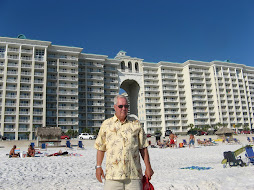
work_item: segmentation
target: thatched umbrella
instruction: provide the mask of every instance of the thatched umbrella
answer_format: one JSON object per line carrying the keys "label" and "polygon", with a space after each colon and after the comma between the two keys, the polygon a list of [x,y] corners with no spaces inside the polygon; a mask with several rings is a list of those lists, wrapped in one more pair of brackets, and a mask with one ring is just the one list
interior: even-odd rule
{"label": "thatched umbrella", "polygon": [[60,136],[61,138],[62,131],[60,127],[41,127],[36,129],[36,134],[38,138],[37,139],[37,145],[40,146],[41,146],[42,143],[50,143],[55,146],[59,146],[61,141]]}
{"label": "thatched umbrella", "polygon": [[224,127],[215,132],[215,134],[219,136],[220,138],[224,138],[225,140],[225,137],[230,138],[229,140],[231,140],[232,136],[234,132],[233,130],[226,127]]}
{"label": "thatched umbrella", "polygon": [[62,132],[61,128],[59,127],[39,127],[41,128],[37,128],[36,134],[38,137],[47,138],[59,138],[61,136]]}

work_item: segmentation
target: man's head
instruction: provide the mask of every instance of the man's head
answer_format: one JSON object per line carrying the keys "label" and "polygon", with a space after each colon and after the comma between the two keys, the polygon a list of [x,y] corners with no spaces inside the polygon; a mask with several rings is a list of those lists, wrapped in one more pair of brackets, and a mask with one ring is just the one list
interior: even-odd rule
{"label": "man's head", "polygon": [[128,102],[126,97],[122,95],[117,95],[114,99],[114,104],[115,114],[118,119],[122,122],[124,121],[127,115],[128,111],[128,106],[129,108]]}
{"label": "man's head", "polygon": [[16,145],[14,145],[13,148],[16,149]]}

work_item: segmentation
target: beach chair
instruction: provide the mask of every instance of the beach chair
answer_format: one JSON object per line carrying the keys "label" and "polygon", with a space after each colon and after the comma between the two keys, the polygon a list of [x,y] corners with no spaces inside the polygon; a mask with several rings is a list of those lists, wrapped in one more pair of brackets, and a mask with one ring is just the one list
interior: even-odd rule
{"label": "beach chair", "polygon": [[187,145],[187,142],[184,138],[183,140],[183,144],[186,145]]}
{"label": "beach chair", "polygon": [[235,138],[233,139],[235,143],[240,144],[240,141],[237,139]]}
{"label": "beach chair", "polygon": [[224,159],[228,160],[227,161],[225,165],[226,168],[227,164],[231,167],[234,166],[241,166],[241,167],[245,166],[245,164],[241,159],[241,157],[236,158],[234,152],[228,151],[223,153],[224,155]]}
{"label": "beach chair", "polygon": [[246,146],[245,150],[246,148],[246,152],[245,155],[248,160],[247,164],[251,163],[254,164],[254,154],[253,150],[251,146]]}
{"label": "beach chair", "polygon": [[82,141],[78,141],[78,149],[84,149],[84,145],[83,145]]}
{"label": "beach chair", "polygon": [[46,152],[47,148],[46,143],[42,143],[41,146],[41,150],[45,150]]}
{"label": "beach chair", "polygon": [[232,141],[227,138],[226,139],[227,144],[233,144]]}
{"label": "beach chair", "polygon": [[70,141],[66,141],[66,147],[72,149]]}

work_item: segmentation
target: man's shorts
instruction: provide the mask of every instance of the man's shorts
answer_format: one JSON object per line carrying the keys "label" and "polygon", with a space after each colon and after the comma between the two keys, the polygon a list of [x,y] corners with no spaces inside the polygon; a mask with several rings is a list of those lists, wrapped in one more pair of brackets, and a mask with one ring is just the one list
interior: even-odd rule
{"label": "man's shorts", "polygon": [[124,190],[122,189],[129,190],[142,190],[142,184],[141,180],[137,179],[137,180],[124,179],[126,180],[105,180],[104,189],[105,190]]}
{"label": "man's shorts", "polygon": [[190,140],[189,144],[192,145],[190,144],[194,145],[194,140],[192,140],[194,139]]}

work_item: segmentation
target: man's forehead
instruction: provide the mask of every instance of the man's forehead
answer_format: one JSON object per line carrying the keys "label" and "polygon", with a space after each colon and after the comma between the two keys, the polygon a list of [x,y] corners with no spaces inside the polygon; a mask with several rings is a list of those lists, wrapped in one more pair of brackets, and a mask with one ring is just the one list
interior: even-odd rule
{"label": "man's forehead", "polygon": [[121,97],[122,98],[118,98],[117,101],[117,102],[121,102],[119,101],[124,102],[122,101],[127,102],[127,100],[126,99]]}

